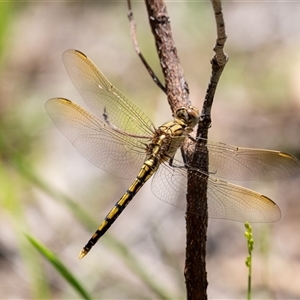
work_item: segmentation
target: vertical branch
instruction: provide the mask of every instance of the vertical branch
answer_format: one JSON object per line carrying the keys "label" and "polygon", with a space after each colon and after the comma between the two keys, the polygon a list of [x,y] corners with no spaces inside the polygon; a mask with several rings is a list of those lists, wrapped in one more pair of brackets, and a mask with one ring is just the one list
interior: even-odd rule
{"label": "vertical branch", "polygon": [[[196,174],[199,173],[189,169],[188,174],[187,209],[186,217],[187,239],[186,253],[185,274],[187,293],[187,299],[196,300],[207,299],[207,291],[206,256],[206,243],[208,220],[207,189],[207,176]],[[206,153],[201,152],[196,148],[204,148],[208,134],[208,130],[211,124],[211,110],[216,89],[220,77],[228,59],[223,50],[226,39],[225,28],[220,0],[211,0],[213,6],[217,28],[217,39],[214,48],[215,54],[211,61],[212,67],[212,72],[209,84],[207,89],[197,133],[198,142],[193,150],[193,153],[189,153],[188,160],[190,164],[196,166],[208,174],[208,166],[209,162],[207,150]]]}
{"label": "vertical branch", "polygon": [[[206,268],[206,241],[208,221],[207,192],[207,183],[205,179],[201,180],[196,172],[188,169],[187,207],[186,216],[186,253],[185,268],[184,272],[186,284],[187,296],[187,300],[202,300],[207,299],[207,284],[208,286]],[[202,154],[200,158],[199,155],[191,155],[192,159],[188,156],[189,163],[197,165],[197,168],[208,171],[208,156]],[[197,144],[194,151],[197,151]]]}
{"label": "vertical branch", "polygon": [[181,66],[177,51],[172,35],[169,17],[167,11],[167,9],[163,0],[145,0],[150,25],[153,33],[158,54],[165,81],[165,86],[169,103],[173,112],[180,107],[189,105],[189,91],[188,86],[184,78],[183,70]]}

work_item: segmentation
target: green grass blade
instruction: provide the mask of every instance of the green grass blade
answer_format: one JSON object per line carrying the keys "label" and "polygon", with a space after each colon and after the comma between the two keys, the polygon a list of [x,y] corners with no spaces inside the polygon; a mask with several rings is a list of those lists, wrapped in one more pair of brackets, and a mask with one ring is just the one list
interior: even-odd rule
{"label": "green grass blade", "polygon": [[61,275],[83,298],[84,299],[91,300],[92,298],[89,294],[76,278],[72,274],[68,269],[60,260],[57,256],[42,244],[34,238],[31,236],[27,234],[25,234],[25,235],[34,248],[44,256],[53,266]]}
{"label": "green grass blade", "polygon": [[246,231],[245,232],[245,236],[247,241],[248,255],[245,262],[248,269],[248,283],[247,296],[247,300],[250,300],[251,298],[252,284],[251,285],[252,273],[252,254],[254,246],[254,242],[252,233],[252,229],[251,225],[247,222],[245,224]]}

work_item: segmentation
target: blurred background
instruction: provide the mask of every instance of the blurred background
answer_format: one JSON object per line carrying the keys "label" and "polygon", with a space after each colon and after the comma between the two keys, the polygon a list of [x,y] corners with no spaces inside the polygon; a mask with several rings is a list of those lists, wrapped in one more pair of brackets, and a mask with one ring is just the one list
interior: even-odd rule
{"label": "blurred background", "polygon": [[[114,85],[147,113],[156,125],[169,120],[171,115],[165,96],[153,82],[133,50],[125,1],[71,2],[0,2],[0,299],[72,299],[81,298],[54,269],[29,243],[23,234],[28,232],[56,254],[86,288],[95,299],[185,299],[185,290],[183,273],[185,252],[185,221],[183,212],[160,201],[152,194],[149,183],[142,189],[109,231],[82,261],[77,260],[78,254],[111,207],[125,191],[131,182],[114,178],[92,165],[78,153],[64,136],[57,130],[45,111],[44,104],[50,98],[59,96],[67,98],[86,108],[85,104],[73,86],[63,66],[61,55],[66,49],[75,48],[87,54]],[[212,115],[213,123],[210,132],[210,139],[240,146],[281,150],[300,158],[300,2],[242,2],[227,1],[223,6],[228,38],[225,49],[230,58],[218,86]],[[300,299],[300,253],[299,224],[300,206],[299,192],[300,176],[274,182],[245,183],[245,185],[272,198],[282,210],[282,219],[274,224],[253,224],[255,244],[253,267],[253,299]],[[210,2],[167,2],[175,41],[190,89],[192,103],[201,108],[210,75],[210,61],[216,36],[213,12]],[[208,293],[210,299],[245,299],[247,284],[247,270],[244,263],[247,253],[243,223],[224,220],[209,220],[207,251]],[[133,2],[133,8],[141,51],[161,79],[161,73],[143,2]]]}

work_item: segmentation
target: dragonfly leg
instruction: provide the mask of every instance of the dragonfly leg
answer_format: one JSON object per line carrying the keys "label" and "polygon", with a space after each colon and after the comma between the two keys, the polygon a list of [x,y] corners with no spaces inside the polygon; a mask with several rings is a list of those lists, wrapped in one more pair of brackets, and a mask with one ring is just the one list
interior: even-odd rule
{"label": "dragonfly leg", "polygon": [[183,148],[183,146],[181,146],[180,149],[182,157],[185,167],[187,167],[187,159],[186,154]]}
{"label": "dragonfly leg", "polygon": [[194,142],[198,142],[199,139],[195,138],[190,135],[188,135],[188,138]]}
{"label": "dragonfly leg", "polygon": [[174,164],[174,157],[171,157],[169,160],[169,166],[174,167],[172,168],[186,169],[187,167],[186,161],[186,157],[184,152],[181,148],[181,152],[183,159],[184,165],[178,165]]}

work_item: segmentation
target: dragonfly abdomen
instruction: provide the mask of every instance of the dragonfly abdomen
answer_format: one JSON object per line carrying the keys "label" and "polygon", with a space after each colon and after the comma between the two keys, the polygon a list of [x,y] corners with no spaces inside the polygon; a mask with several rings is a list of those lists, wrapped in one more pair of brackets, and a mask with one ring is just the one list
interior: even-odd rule
{"label": "dragonfly abdomen", "polygon": [[105,218],[99,227],[81,251],[79,255],[80,259],[84,257],[91,249],[97,242],[106,232],[119,216],[140,189],[150,177],[151,177],[158,167],[158,161],[156,158],[152,158],[145,161],[138,175],[134,181],[128,189],[115,205],[110,211]]}

